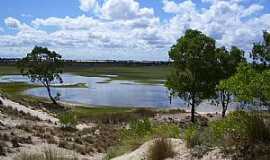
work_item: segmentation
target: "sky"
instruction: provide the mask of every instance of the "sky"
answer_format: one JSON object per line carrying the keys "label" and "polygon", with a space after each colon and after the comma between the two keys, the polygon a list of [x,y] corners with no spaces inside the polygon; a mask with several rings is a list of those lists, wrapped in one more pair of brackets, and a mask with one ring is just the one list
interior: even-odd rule
{"label": "sky", "polygon": [[4,0],[0,1],[0,57],[22,57],[29,53],[35,45],[46,47],[62,55],[65,59],[88,60],[152,60],[156,61],[161,60],[165,61],[169,59],[168,52],[171,46],[184,34],[187,29],[196,29],[215,39],[218,47],[224,46],[229,49],[232,46],[236,46],[244,50],[248,53],[251,49],[253,43],[262,41],[262,30],[270,30],[270,0]]}

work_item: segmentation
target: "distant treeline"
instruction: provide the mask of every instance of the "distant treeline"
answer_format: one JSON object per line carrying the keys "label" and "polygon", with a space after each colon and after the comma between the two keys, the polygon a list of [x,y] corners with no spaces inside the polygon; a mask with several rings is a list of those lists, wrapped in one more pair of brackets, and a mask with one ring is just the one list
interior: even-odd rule
{"label": "distant treeline", "polygon": [[[109,66],[107,65],[116,66],[146,66],[163,65],[167,65],[171,62],[167,61],[143,61],[125,60],[99,60],[87,61],[69,60],[64,60],[64,65],[67,66],[88,66]],[[21,58],[0,58],[0,65],[15,65],[17,61],[21,60],[19,59]]]}

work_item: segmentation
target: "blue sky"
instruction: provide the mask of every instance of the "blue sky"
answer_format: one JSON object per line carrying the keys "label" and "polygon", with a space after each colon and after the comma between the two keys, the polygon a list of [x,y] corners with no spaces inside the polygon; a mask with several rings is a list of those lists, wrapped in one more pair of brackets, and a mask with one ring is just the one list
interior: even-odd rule
{"label": "blue sky", "polygon": [[262,30],[270,30],[270,0],[48,0],[44,1],[32,0],[9,0],[0,2],[0,57],[22,57],[36,45],[45,46],[60,53],[67,59],[93,60],[93,59],[150,60],[168,60],[168,51],[170,46],[174,44],[176,40],[184,34],[185,30],[189,28],[201,30],[204,33],[216,39],[218,46],[225,46],[229,48],[233,45],[240,47],[248,52],[251,48],[253,42],[261,40],[262,34]]}

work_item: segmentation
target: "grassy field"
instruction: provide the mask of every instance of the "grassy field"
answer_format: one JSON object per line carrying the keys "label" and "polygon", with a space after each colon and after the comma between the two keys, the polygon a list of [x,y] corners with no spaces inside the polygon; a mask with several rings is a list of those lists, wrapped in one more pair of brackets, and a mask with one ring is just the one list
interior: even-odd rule
{"label": "grassy field", "polygon": [[[84,67],[74,66],[70,67],[68,66],[64,67],[64,73],[70,73],[83,76],[95,76],[114,75],[118,75],[118,77],[111,77],[112,80],[132,80],[137,82],[148,83],[160,83],[160,81],[165,80],[169,72],[170,68],[170,67],[166,65],[150,66],[115,66],[109,65],[111,66],[106,66]],[[19,70],[14,66],[5,66],[1,65],[0,68],[0,75],[7,75],[20,74]]]}
{"label": "grassy field", "polygon": [[3,75],[9,75],[20,74],[19,70],[15,67],[17,66],[5,65],[0,65],[0,76]]}
{"label": "grassy field", "polygon": [[106,66],[98,67],[67,67],[63,70],[66,72],[84,76],[92,76],[113,75],[118,75],[118,77],[114,77],[111,79],[126,80],[133,80],[141,82],[157,82],[157,81],[166,79],[167,76],[169,72],[169,67],[164,65],[165,66],[112,66],[104,67]]}

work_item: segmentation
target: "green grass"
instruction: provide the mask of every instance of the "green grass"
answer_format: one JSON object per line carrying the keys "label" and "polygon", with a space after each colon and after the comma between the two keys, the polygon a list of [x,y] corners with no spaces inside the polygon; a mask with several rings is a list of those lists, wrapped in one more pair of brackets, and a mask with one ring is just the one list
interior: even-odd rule
{"label": "green grass", "polygon": [[9,83],[0,83],[0,90],[6,93],[12,94],[16,94],[16,95],[20,94],[20,92],[24,91],[31,88],[37,87],[37,86],[29,84],[22,82],[9,82],[11,83],[7,82]]}
{"label": "green grass", "polygon": [[11,75],[20,74],[20,73],[16,66],[14,65],[0,65],[0,76],[3,75]]}
{"label": "green grass", "polygon": [[[94,67],[88,66],[83,67],[73,66],[65,66],[64,69],[64,73],[70,73],[83,76],[87,76],[91,77],[95,76],[114,75],[118,75],[118,77],[109,77],[113,80],[130,80],[142,83],[161,83],[161,80],[165,80],[170,70],[170,67],[166,65],[146,66],[117,66],[109,65],[107,66],[92,66]],[[15,65],[1,65],[0,68],[0,75],[9,75],[20,74],[19,70],[17,69]]]}
{"label": "green grass", "polygon": [[138,82],[147,83],[160,83],[160,80],[165,80],[169,71],[169,67],[165,65],[161,65],[163,66],[112,66],[92,67],[66,67],[63,72],[66,72],[84,76],[92,76],[113,75],[118,75],[118,77],[112,77],[113,80],[133,80]]}

